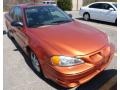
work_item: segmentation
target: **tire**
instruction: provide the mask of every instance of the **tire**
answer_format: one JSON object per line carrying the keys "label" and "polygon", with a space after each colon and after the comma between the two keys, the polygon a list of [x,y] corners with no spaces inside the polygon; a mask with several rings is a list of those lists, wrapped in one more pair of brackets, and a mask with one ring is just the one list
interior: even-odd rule
{"label": "tire", "polygon": [[32,65],[35,70],[36,72],[37,70],[37,72],[42,74],[42,72],[40,64],[37,57],[34,52],[30,51],[30,57],[31,63]]}
{"label": "tire", "polygon": [[87,21],[90,20],[90,14],[88,13],[86,13],[83,15],[83,19]]}

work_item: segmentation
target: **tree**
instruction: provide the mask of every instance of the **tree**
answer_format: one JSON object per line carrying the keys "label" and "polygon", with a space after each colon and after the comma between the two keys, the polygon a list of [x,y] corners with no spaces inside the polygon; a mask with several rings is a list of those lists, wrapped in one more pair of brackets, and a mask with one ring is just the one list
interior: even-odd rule
{"label": "tree", "polygon": [[72,10],[72,0],[57,0],[57,3],[58,7],[59,7],[63,10],[69,10],[67,11]]}

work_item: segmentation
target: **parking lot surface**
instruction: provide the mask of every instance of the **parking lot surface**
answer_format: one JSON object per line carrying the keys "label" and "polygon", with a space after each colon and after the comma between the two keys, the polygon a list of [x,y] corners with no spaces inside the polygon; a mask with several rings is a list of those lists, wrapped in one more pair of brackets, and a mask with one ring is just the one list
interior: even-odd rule
{"label": "parking lot surface", "polygon": [[[29,63],[28,59],[21,50],[17,44],[14,40],[10,40],[7,36],[6,32],[7,30],[4,23],[3,42],[4,46],[3,50],[4,58],[4,64],[3,62],[4,68],[4,73],[3,71],[4,77],[4,90],[64,90],[66,89],[59,86],[50,80],[46,79],[42,77],[38,74],[34,72],[34,71]],[[117,54],[115,53],[112,61],[105,71],[87,83],[83,85],[79,86],[81,87],[76,88],[76,90],[93,90],[94,87],[94,90],[97,90],[104,84],[113,77],[116,76],[117,72],[116,70],[117,68]],[[109,36],[110,40],[115,46],[116,48],[117,44],[117,27],[109,23],[94,21],[85,21],[80,18],[77,19],[77,20],[82,23],[84,23],[99,29],[100,30],[104,32]],[[102,90],[104,90],[103,88]],[[116,81],[116,78],[115,79]]]}

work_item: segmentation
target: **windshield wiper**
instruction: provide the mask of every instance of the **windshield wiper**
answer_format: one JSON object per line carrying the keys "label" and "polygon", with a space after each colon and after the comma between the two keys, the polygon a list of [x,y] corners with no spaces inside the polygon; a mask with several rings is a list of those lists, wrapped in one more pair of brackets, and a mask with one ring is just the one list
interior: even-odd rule
{"label": "windshield wiper", "polygon": [[37,24],[29,26],[30,27],[35,28],[46,25],[47,24]]}
{"label": "windshield wiper", "polygon": [[62,20],[58,21],[50,22],[53,24],[57,23],[55,24],[64,23],[71,22],[73,20]]}

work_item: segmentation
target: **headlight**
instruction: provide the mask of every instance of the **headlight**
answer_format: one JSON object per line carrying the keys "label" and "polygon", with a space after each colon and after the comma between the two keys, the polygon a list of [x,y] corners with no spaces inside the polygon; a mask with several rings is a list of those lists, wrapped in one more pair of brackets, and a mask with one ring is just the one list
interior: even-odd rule
{"label": "headlight", "polygon": [[51,56],[51,61],[53,65],[66,66],[70,66],[78,64],[83,64],[84,62],[84,61],[78,58],[74,58],[66,56],[53,56],[52,58]]}

